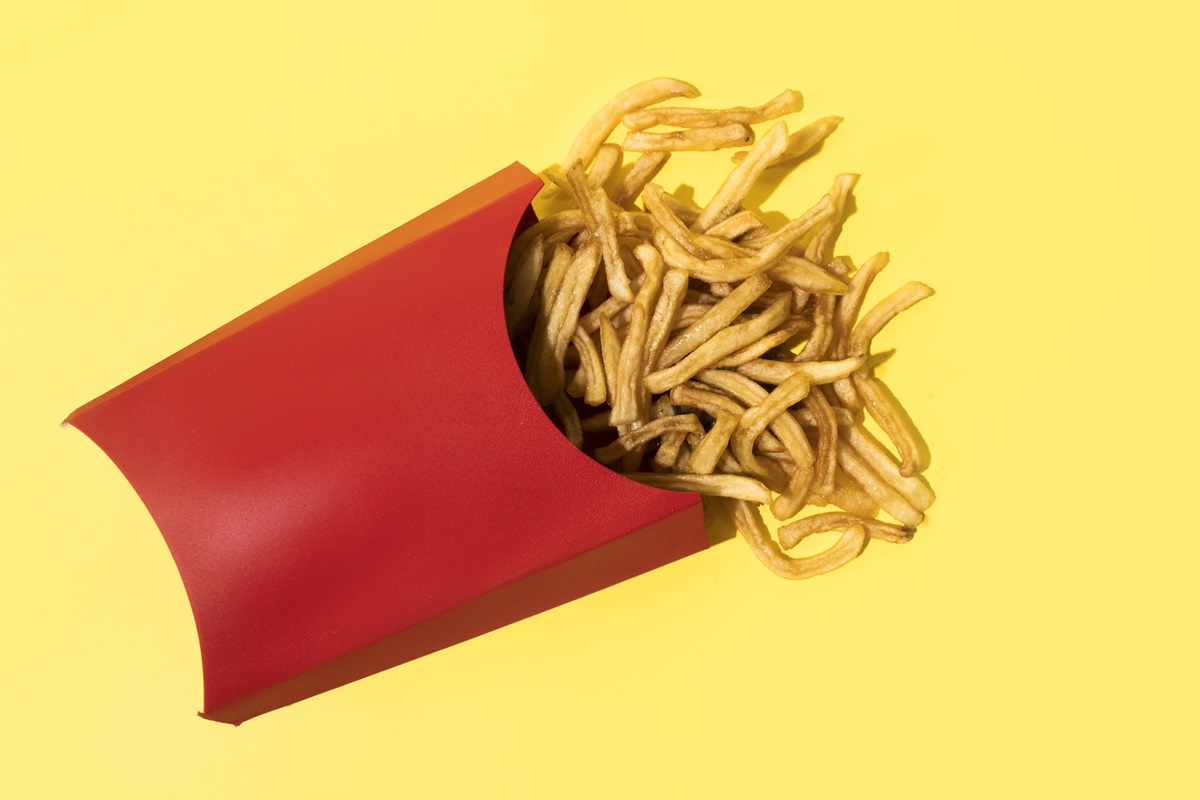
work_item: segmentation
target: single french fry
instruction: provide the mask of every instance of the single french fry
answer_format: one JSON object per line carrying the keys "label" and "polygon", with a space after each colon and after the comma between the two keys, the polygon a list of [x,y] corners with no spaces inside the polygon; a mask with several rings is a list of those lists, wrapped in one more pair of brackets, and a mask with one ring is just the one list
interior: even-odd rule
{"label": "single french fry", "polygon": [[851,333],[847,345],[847,352],[852,355],[869,354],[872,340],[883,327],[899,313],[911,307],[920,301],[933,295],[933,290],[926,285],[918,282],[909,282],[882,300],[857,324]]}
{"label": "single french fry", "polygon": [[741,499],[755,503],[766,503],[770,501],[770,491],[760,481],[743,476],[726,474],[695,475],[691,474],[639,473],[625,473],[626,477],[657,488],[697,492],[710,496]]}
{"label": "single french fry", "polygon": [[754,140],[754,131],[745,124],[732,124],[716,127],[679,130],[666,133],[650,133],[642,131],[629,133],[625,138],[622,146],[624,150],[636,152],[659,151],[712,151],[751,144]]}
{"label": "single french fry", "polygon": [[540,234],[534,240],[531,246],[522,256],[514,273],[511,285],[505,296],[505,314],[506,326],[511,339],[517,326],[525,317],[537,286],[538,278],[542,270],[544,239]]}
{"label": "single french fry", "polygon": [[781,122],[771,127],[751,149],[743,162],[735,166],[711,200],[704,208],[700,216],[690,227],[695,232],[703,232],[730,216],[745,198],[764,169],[784,152],[787,145],[788,133],[786,124]]}
{"label": "single french fry", "polygon": [[577,326],[571,340],[580,356],[580,371],[584,373],[586,381],[583,397],[585,403],[590,406],[599,406],[606,401],[608,392],[603,362],[596,346],[589,333]]}
{"label": "single french fry", "polygon": [[812,491],[817,494],[826,495],[834,491],[834,476],[837,466],[836,448],[839,430],[835,413],[824,393],[820,388],[815,388],[803,401],[805,409],[809,411],[815,419],[818,435],[814,458],[814,477]]}
{"label": "single french fry", "polygon": [[805,259],[820,264],[825,263],[825,250],[838,224],[842,222],[844,216],[846,202],[859,177],[855,174],[841,174],[836,177],[834,184],[827,196],[831,199],[835,209],[834,214],[819,227],[809,241],[805,251]]}
{"label": "single french fry", "polygon": [[682,300],[687,291],[688,276],[685,270],[670,270],[664,275],[661,290],[646,335],[646,352],[643,370],[643,378],[648,374],[659,369],[660,358],[676,319]]}
{"label": "single french fry", "polygon": [[620,167],[623,156],[623,152],[619,145],[608,143],[600,147],[590,167],[587,171],[587,183],[591,189],[603,189],[605,185],[614,172]]}
{"label": "single french fry", "polygon": [[615,391],[611,418],[614,425],[627,424],[637,421],[649,411],[649,397],[642,385],[642,379],[645,373],[646,343],[652,308],[657,302],[663,279],[663,265],[658,252],[648,245],[638,245],[636,257],[643,267],[644,283],[635,298],[627,331],[620,350],[617,367],[618,381]]}
{"label": "single french fry", "polygon": [[619,207],[626,208],[642,194],[646,185],[652,181],[666,163],[669,157],[669,153],[661,151],[644,152],[639,156],[612,194],[612,201]]}
{"label": "single french fry", "polygon": [[861,526],[871,538],[876,538],[895,543],[906,542],[912,538],[915,529],[882,522],[869,518],[865,518],[842,512],[828,512],[810,516],[783,526],[778,531],[779,542],[784,550],[790,550],[805,538],[814,534],[830,531],[844,532],[855,526]]}
{"label": "single french fry", "polygon": [[675,107],[664,107],[646,108],[626,114],[623,118],[623,124],[632,132],[658,126],[689,128],[703,128],[739,123],[750,125],[765,122],[800,110],[803,103],[801,94],[793,90],[788,90],[757,107],[733,107],[722,109],[706,109]]}

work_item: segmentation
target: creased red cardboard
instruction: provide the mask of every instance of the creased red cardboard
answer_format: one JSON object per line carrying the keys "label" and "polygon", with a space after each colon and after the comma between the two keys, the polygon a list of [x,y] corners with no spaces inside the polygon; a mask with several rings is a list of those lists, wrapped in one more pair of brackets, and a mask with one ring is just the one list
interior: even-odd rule
{"label": "creased red cardboard", "polygon": [[153,515],[179,567],[195,616],[204,668],[204,717],[236,723],[533,614],[703,549],[708,545],[698,495],[653,490],[612,473],[571,446],[530,396],[506,338],[501,295],[506,251],[541,181],[522,166],[514,164],[279,295],[84,406],[67,418],[115,461]]}

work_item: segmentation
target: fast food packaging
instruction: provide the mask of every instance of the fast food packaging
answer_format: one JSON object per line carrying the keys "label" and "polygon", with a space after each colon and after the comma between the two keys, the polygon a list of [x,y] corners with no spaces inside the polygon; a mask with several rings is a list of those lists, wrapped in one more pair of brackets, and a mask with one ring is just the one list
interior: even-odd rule
{"label": "fast food packaging", "polygon": [[72,413],[67,420],[96,443],[126,476],[154,518],[181,573],[198,631],[204,678],[203,717],[234,724],[519,620],[704,549],[708,543],[699,496],[644,487],[612,472],[573,447],[532,398],[507,340],[502,301],[504,264],[514,234],[534,220],[530,204],[542,181],[515,163],[263,303]]}

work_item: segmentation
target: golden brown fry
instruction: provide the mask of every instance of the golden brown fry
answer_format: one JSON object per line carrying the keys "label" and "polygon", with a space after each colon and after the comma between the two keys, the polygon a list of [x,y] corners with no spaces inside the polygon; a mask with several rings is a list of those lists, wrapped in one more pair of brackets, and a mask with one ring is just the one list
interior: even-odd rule
{"label": "golden brown fry", "polygon": [[848,427],[845,432],[846,440],[862,460],[918,510],[924,511],[931,506],[935,498],[932,489],[922,475],[903,476],[891,455],[863,426],[857,424]]}
{"label": "golden brown fry", "polygon": [[694,408],[704,412],[715,418],[721,415],[725,415],[739,418],[746,410],[745,406],[726,395],[704,389],[694,383],[690,382],[674,387],[670,393],[670,400],[674,405]]}
{"label": "golden brown fry", "polygon": [[750,276],[719,302],[709,307],[702,317],[668,342],[658,363],[659,370],[670,367],[710,339],[718,332],[726,328],[771,286],[771,279],[760,273]]}
{"label": "golden brown fry", "polygon": [[659,151],[712,151],[751,144],[754,140],[754,132],[745,124],[732,124],[716,127],[679,130],[666,133],[650,133],[642,131],[627,134],[622,145],[624,150],[636,152]]}
{"label": "golden brown fry", "polygon": [[800,110],[803,104],[802,95],[794,90],[788,90],[757,107],[733,107],[722,109],[706,109],[675,107],[659,107],[642,109],[625,115],[622,122],[631,131],[638,131],[657,126],[692,128],[713,127],[735,123],[756,124],[768,121]]}
{"label": "golden brown fry", "polygon": [[[784,282],[794,287],[812,292],[820,293],[843,294],[847,289],[846,284],[828,272],[825,268],[794,255],[784,255],[781,259],[766,269],[766,273],[775,280]],[[770,236],[755,242],[753,247],[731,242],[706,234],[699,234],[692,237],[693,245],[699,249],[721,258],[746,258],[755,256],[766,242],[770,241]],[[800,308],[803,304],[797,303],[796,307]]]}
{"label": "golden brown fry", "polygon": [[917,443],[918,435],[910,426],[906,417],[877,379],[860,373],[852,376],[854,386],[862,400],[867,411],[893,443],[900,458],[899,474],[904,477],[912,477],[922,471],[923,467],[920,449]]}
{"label": "golden brown fry", "polygon": [[835,471],[834,490],[824,497],[829,503],[855,515],[874,519],[881,511],[880,507],[862,488],[857,482],[847,476],[845,472],[840,468]]}
{"label": "golden brown fry", "polygon": [[822,390],[818,388],[809,393],[803,402],[805,407],[813,416],[817,424],[818,436],[814,459],[814,475],[812,491],[817,494],[826,495],[834,491],[834,476],[837,466],[836,448],[838,437],[838,428],[836,416],[831,405]]}
{"label": "golden brown fry", "polygon": [[651,182],[668,160],[669,153],[660,151],[643,153],[638,158],[612,194],[612,201],[619,207],[626,208],[641,195],[646,185]]}
{"label": "golden brown fry", "polygon": [[812,386],[812,380],[807,372],[799,370],[774,389],[759,403],[749,408],[741,418],[731,440],[731,448],[738,461],[754,474],[760,473],[763,468],[754,452],[754,444],[761,433],[778,417],[785,414],[790,406],[797,404],[807,396]]}
{"label": "golden brown fry", "polygon": [[580,360],[580,372],[584,373],[586,382],[583,397],[585,403],[590,406],[599,406],[606,401],[608,392],[604,367],[600,354],[590,334],[577,325],[571,340],[579,354]]}
{"label": "golden brown fry", "polygon": [[573,261],[577,254],[567,245],[556,246],[548,266],[543,273],[539,301],[539,313],[549,316],[564,279]]}
{"label": "golden brown fry", "polygon": [[833,339],[833,330],[832,323],[837,303],[837,297],[833,295],[819,295],[815,303],[815,308],[813,316],[813,326],[808,340],[797,357],[800,361],[814,361],[824,358],[828,352]]}
{"label": "golden brown fry", "polygon": [[855,327],[850,336],[847,345],[848,355],[869,354],[871,342],[876,334],[892,319],[898,314],[914,305],[918,302],[933,295],[933,290],[926,285],[918,282],[909,282],[878,303]]}
{"label": "golden brown fry", "polygon": [[705,233],[708,236],[732,241],[751,232],[765,232],[769,233],[770,229],[766,222],[755,212],[750,210],[743,210],[709,228]]}
{"label": "golden brown fry", "polygon": [[668,433],[703,433],[704,429],[695,414],[683,414],[660,417],[622,434],[616,441],[595,451],[595,458],[602,463],[611,463],[627,453],[645,445],[652,440]]}
{"label": "golden brown fry", "polygon": [[724,357],[756,340],[777,327],[785,320],[790,309],[791,297],[786,295],[751,321],[733,325],[718,333],[673,366],[650,373],[644,378],[644,386],[653,394],[665,392],[689,379],[701,371],[709,368]]}
{"label": "golden brown fry", "polygon": [[575,255],[562,278],[562,285],[553,298],[547,312],[545,298],[542,305],[543,313],[539,313],[526,365],[526,378],[535,397],[541,405],[548,405],[565,386],[564,361],[567,346],[576,326],[579,311],[586,295],[587,288],[599,264],[598,249],[593,242],[580,249]]}
{"label": "golden brown fry", "polygon": [[620,344],[620,340],[612,321],[606,317],[601,317],[599,323],[600,355],[605,374],[607,393],[607,399],[610,406],[615,402],[615,383],[619,378],[618,371]]}
{"label": "golden brown fry", "polygon": [[759,382],[780,385],[797,375],[801,375],[812,384],[828,384],[847,376],[862,367],[866,359],[862,356],[834,361],[788,362],[779,362],[767,360],[756,360],[738,367],[737,371]]}
{"label": "golden brown fry", "polygon": [[[852,426],[858,423],[858,419],[852,411],[835,405],[833,409],[835,419],[839,427],[847,427]],[[806,427],[817,428],[817,423],[811,412],[803,408],[793,412],[799,422]],[[836,382],[827,385],[834,386]]]}
{"label": "golden brown fry", "polygon": [[646,342],[646,351],[643,378],[649,373],[657,370],[661,357],[678,314],[681,302],[687,291],[688,276],[685,270],[670,270],[664,276],[661,291],[647,331]]}
{"label": "golden brown fry", "polygon": [[731,435],[737,426],[739,417],[731,414],[717,413],[713,426],[703,436],[698,443],[692,445],[692,451],[688,463],[688,471],[695,474],[711,474],[714,470],[721,454],[726,451]]}
{"label": "golden brown fry", "polygon": [[614,131],[624,115],[673,97],[693,98],[699,96],[699,91],[692,85],[670,78],[660,77],[633,86],[620,93],[594,114],[575,139],[563,163],[569,165],[579,160],[585,168],[590,165],[598,149]]}
{"label": "golden brown fry", "polygon": [[839,355],[846,355],[848,342],[851,332],[855,326],[864,298],[874,279],[889,262],[889,254],[881,251],[862,264],[849,281],[846,293],[840,300],[833,322],[834,333]]}
{"label": "golden brown fry", "polygon": [[758,359],[771,349],[780,346],[801,332],[810,328],[811,324],[801,318],[794,318],[784,323],[780,329],[765,336],[756,342],[733,353],[714,366],[721,368],[733,368]]}
{"label": "golden brown fry", "polygon": [[526,251],[539,236],[549,241],[550,237],[558,233],[569,232],[572,236],[585,229],[582,213],[577,209],[568,209],[540,220],[521,232],[510,247],[506,268],[506,287],[510,286],[518,266]]}
{"label": "golden brown fry", "polygon": [[649,396],[641,383],[646,370],[646,341],[652,308],[657,302],[663,279],[663,265],[658,252],[648,245],[638,245],[636,257],[642,266],[645,279],[635,298],[627,331],[621,347],[617,368],[618,383],[615,389],[611,418],[614,425],[627,424],[641,420],[649,413]]}
{"label": "golden brown fry", "polygon": [[707,253],[696,245],[691,232],[668,205],[665,200],[665,193],[658,184],[650,183],[645,186],[642,197],[643,204],[654,220],[656,224],[673,237],[678,243],[692,254],[702,258],[707,257]]}
{"label": "golden brown fry", "polygon": [[505,296],[505,313],[506,325],[510,338],[514,335],[517,326],[525,317],[537,286],[538,279],[542,270],[544,239],[540,234],[522,256],[514,273],[510,287]]}
{"label": "golden brown fry", "polygon": [[587,184],[593,189],[603,189],[610,177],[621,164],[623,153],[621,147],[613,143],[607,143],[600,147],[593,162],[587,172]]}
{"label": "golden brown fry", "polygon": [[616,222],[608,199],[602,189],[592,189],[588,184],[580,163],[576,161],[567,172],[568,182],[583,215],[584,222],[590,234],[600,242],[609,290],[612,296],[627,302],[632,302],[633,295],[619,245]]}
{"label": "golden brown fry", "polygon": [[884,510],[903,525],[915,528],[920,524],[924,515],[877,475],[869,466],[860,459],[852,448],[844,440],[838,442],[838,462],[840,467]]}
{"label": "golden brown fry", "polygon": [[868,537],[862,525],[851,526],[835,544],[827,550],[814,556],[795,558],[786,555],[772,538],[756,507],[743,500],[734,500],[725,506],[735,525],[760,561],[779,576],[791,579],[804,579],[825,573],[844,565],[859,555],[865,546]]}
{"label": "golden brown fry", "polygon": [[743,162],[735,166],[711,200],[704,208],[700,216],[690,227],[695,232],[704,232],[734,213],[766,167],[783,153],[787,143],[787,125],[781,122],[775,125],[757,142]]}
{"label": "golden brown fry", "polygon": [[710,496],[741,499],[755,503],[766,503],[770,501],[770,491],[760,481],[743,476],[726,474],[695,475],[689,474],[639,473],[625,473],[626,477],[657,488],[697,492]]}
{"label": "golden brown fry", "polygon": [[805,258],[810,261],[820,264],[825,263],[825,249],[836,228],[843,220],[846,202],[859,177],[855,174],[843,174],[837,176],[833,186],[828,194],[835,209],[834,214],[818,228],[806,247]]}
{"label": "golden brown fry", "polygon": [[[804,499],[800,491],[810,477],[814,456],[808,441],[797,419],[792,414],[780,414],[770,421],[769,427],[796,464],[796,485],[772,502],[772,512],[777,518],[785,519],[797,513]],[[767,399],[769,393],[752,380],[729,370],[710,369],[700,373],[697,377],[701,382],[727,393],[746,406],[751,407],[759,405]],[[760,470],[765,467],[757,460],[751,464],[742,464],[748,470],[752,470],[757,466]]]}
{"label": "golden brown fry", "polygon": [[[787,146],[782,154],[773,162],[772,166],[799,158],[809,152],[832,134],[844,119],[837,116],[829,116],[818,120],[793,133],[789,138]],[[734,162],[739,163],[748,157],[749,151],[739,151],[732,156]]]}
{"label": "golden brown fry", "polygon": [[[654,455],[653,466],[658,469],[670,469],[676,466],[681,454],[681,448],[684,444],[687,434],[682,432],[674,433],[669,432],[663,435],[659,446]],[[657,399],[651,411],[652,420],[676,414],[676,409],[667,396],[663,395]]]}
{"label": "golden brown fry", "polygon": [[783,526],[778,531],[779,542],[784,550],[790,550],[805,538],[814,534],[831,531],[844,532],[855,526],[861,526],[871,538],[876,538],[895,543],[906,542],[912,538],[915,529],[882,522],[869,518],[858,517],[845,512],[828,512],[810,516]]}

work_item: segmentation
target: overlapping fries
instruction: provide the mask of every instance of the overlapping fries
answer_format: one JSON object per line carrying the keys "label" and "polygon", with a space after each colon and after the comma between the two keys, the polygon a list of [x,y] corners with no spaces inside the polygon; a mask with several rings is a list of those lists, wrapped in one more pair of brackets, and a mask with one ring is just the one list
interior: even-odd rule
{"label": "overlapping fries", "polygon": [[[828,255],[857,175],[839,175],[825,197],[776,231],[743,203],[763,171],[806,154],[834,131],[842,119],[828,116],[791,133],[779,118],[800,110],[800,94],[789,90],[757,107],[702,109],[658,105],[667,99],[698,97],[693,85],[660,77],[626,89],[595,114],[572,145],[561,169],[546,174],[571,206],[537,222],[518,236],[510,251],[505,284],[506,323],[529,386],[575,445],[631,478],[656,487],[702,493],[722,508],[763,563],[784,578],[804,578],[830,571],[857,557],[870,539],[909,541],[934,496],[924,478],[919,434],[872,372],[871,341],[894,315],[933,294],[925,284],[908,283],[859,318],[865,294],[889,257],[879,253],[855,269],[848,258]],[[671,195],[653,181],[673,150],[719,150],[748,144],[724,182],[703,208]],[[785,552],[815,533],[841,532],[835,544],[815,555],[793,557]],[[764,504],[782,525],[774,539],[758,510]],[[867,416],[886,434],[896,456],[867,430]],[[606,142],[622,123],[628,130],[622,145]],[[808,506],[842,508],[796,518]],[[751,125],[774,122],[757,141]],[[638,156],[622,175],[626,151]],[[648,131],[657,125],[678,128],[667,132]],[[883,511],[895,522],[877,520]]]}

